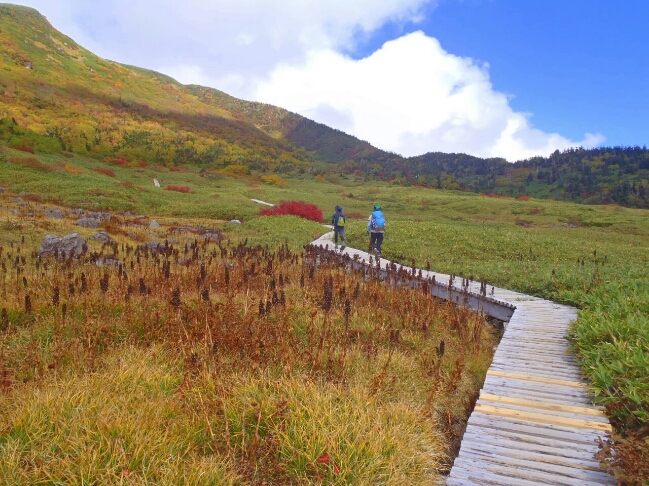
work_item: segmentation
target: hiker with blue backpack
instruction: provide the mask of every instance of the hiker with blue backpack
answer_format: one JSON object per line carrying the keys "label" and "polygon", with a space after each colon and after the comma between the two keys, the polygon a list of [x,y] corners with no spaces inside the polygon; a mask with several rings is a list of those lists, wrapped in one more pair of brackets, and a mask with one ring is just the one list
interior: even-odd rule
{"label": "hiker with blue backpack", "polygon": [[368,221],[367,231],[370,236],[370,250],[379,258],[381,254],[381,248],[384,236],[386,221],[383,213],[381,210],[381,206],[375,204],[374,209],[369,218]]}
{"label": "hiker with blue backpack", "polygon": [[341,242],[342,243],[341,250],[344,250],[346,246],[346,242],[344,234],[345,233],[346,217],[341,206],[337,205],[335,208],[335,212],[331,220],[333,226],[334,232],[334,238],[335,246],[337,249],[339,236],[340,236]]}

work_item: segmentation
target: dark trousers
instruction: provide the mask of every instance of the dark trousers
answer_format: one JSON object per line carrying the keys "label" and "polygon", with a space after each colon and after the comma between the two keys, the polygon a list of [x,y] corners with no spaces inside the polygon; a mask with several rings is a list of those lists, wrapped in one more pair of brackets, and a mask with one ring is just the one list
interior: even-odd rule
{"label": "dark trousers", "polygon": [[338,244],[338,240],[340,235],[341,242],[346,245],[345,235],[344,237],[345,228],[343,227],[334,227],[334,240],[335,244]]}
{"label": "dark trousers", "polygon": [[380,253],[381,253],[381,248],[384,236],[384,233],[380,232],[371,232],[370,235],[370,250],[374,249]]}

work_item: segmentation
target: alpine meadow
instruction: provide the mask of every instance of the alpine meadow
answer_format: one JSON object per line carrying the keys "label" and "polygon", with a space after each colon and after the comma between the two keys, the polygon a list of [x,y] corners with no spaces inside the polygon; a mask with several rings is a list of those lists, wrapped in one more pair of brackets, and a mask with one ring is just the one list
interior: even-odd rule
{"label": "alpine meadow", "polygon": [[[279,107],[237,99],[216,89],[180,83],[163,74],[102,59],[59,32],[35,9],[0,3],[0,482],[7,484],[441,485],[453,462],[503,330],[483,314],[421,292],[415,273],[390,281],[351,267],[338,252],[309,245],[325,233],[336,205],[345,208],[347,246],[367,251],[367,219],[374,205],[381,204],[387,223],[382,258],[419,269],[429,269],[577,307],[580,311],[566,339],[591,387],[593,403],[603,407],[614,431],[600,445],[597,461],[623,485],[649,484],[649,150],[638,147],[579,148],[518,162],[439,153],[405,158]],[[46,243],[75,233],[81,244],[47,251]]]}

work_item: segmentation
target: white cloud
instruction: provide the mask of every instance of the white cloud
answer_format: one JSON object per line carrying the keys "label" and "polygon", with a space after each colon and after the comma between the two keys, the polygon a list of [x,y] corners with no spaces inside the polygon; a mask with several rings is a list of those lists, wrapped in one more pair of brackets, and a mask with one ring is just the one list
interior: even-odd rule
{"label": "white cloud", "polygon": [[[463,152],[485,157],[497,156],[515,160],[537,155],[547,155],[553,151],[577,145],[594,146],[604,142],[601,135],[586,134],[582,141],[571,141],[557,134],[548,134],[534,128],[526,114],[514,112],[509,105],[507,96],[494,90],[489,79],[488,66],[444,52],[435,38],[416,32],[389,42],[365,59],[355,60],[331,50],[311,50],[304,63],[278,66],[266,80],[260,81],[255,95],[256,99],[281,106],[355,135],[383,149],[409,156],[432,151]],[[327,115],[322,115],[322,106],[327,107]]]}
{"label": "white cloud", "polygon": [[271,103],[299,113],[368,141],[378,147],[406,155],[414,155],[431,151],[464,152],[480,156],[501,156],[514,160],[578,145],[595,146],[605,139],[599,134],[586,134],[582,141],[571,141],[558,134],[546,133],[533,127],[528,114],[512,111],[507,96],[494,90],[489,80],[488,65],[446,53],[435,39],[418,32],[391,41],[365,59],[355,60],[340,53],[353,51],[357,39],[367,36],[391,22],[418,22],[425,7],[435,7],[439,0],[335,0],[309,2],[302,0],[142,0],[107,0],[91,2],[84,0],[15,0],[38,9],[59,29],[102,57],[161,71],[185,83],[211,86],[238,97]]}
{"label": "white cloud", "polygon": [[388,22],[414,20],[421,18],[420,10],[425,5],[435,4],[438,0],[336,0],[316,1],[294,0],[140,0],[104,0],[100,1],[76,0],[15,0],[39,9],[53,24],[99,55],[122,62],[150,68],[169,68],[176,65],[200,65],[207,75],[213,78],[234,75],[254,76],[267,74],[280,62],[302,60],[305,52],[311,49],[350,49],[357,35],[374,31]]}

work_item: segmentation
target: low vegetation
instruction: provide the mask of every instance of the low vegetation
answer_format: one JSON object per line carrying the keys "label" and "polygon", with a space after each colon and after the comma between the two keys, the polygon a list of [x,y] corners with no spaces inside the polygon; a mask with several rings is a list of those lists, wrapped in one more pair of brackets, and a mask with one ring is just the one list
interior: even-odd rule
{"label": "low vegetation", "polygon": [[67,255],[42,256],[22,240],[2,248],[2,344],[0,358],[3,394],[1,399],[0,476],[5,484],[151,482],[169,484],[428,484],[447,469],[490,361],[496,337],[481,316],[439,301],[406,283],[417,281],[411,274],[395,274],[394,286],[379,282],[370,271],[353,271],[349,261],[327,251],[293,251],[286,244],[275,248],[224,243],[197,237],[178,242],[178,233],[162,234],[164,245],[138,245],[128,242],[92,246],[79,260]]}

